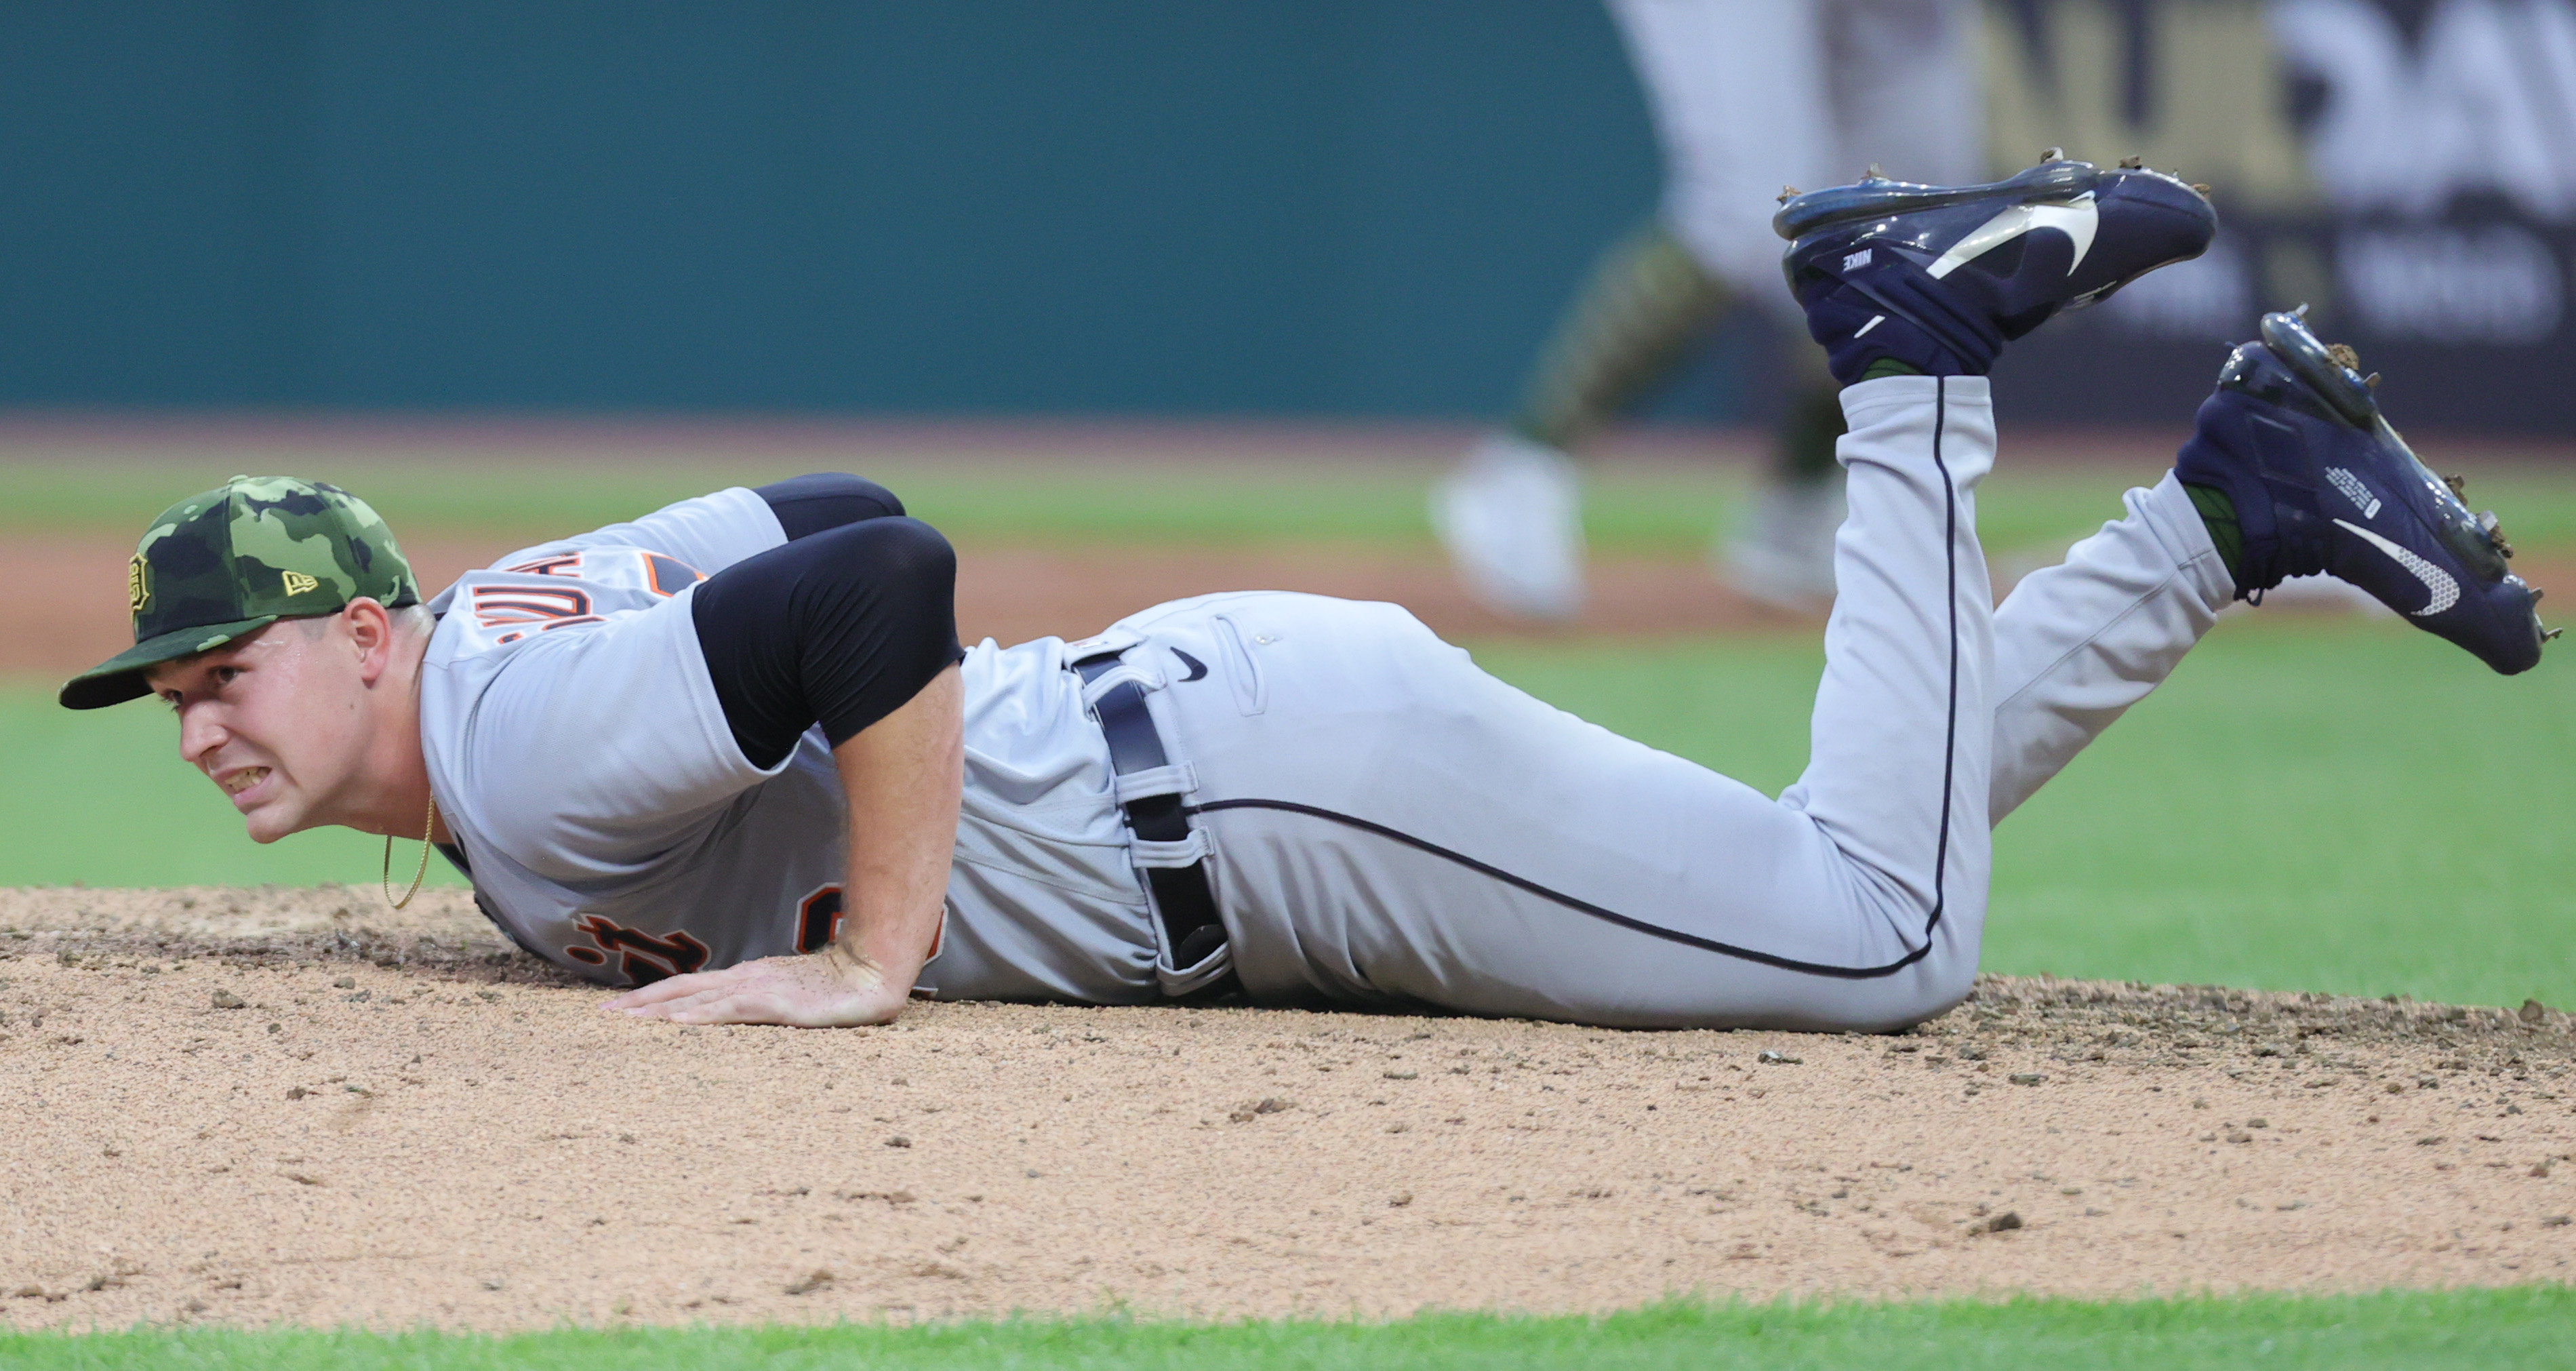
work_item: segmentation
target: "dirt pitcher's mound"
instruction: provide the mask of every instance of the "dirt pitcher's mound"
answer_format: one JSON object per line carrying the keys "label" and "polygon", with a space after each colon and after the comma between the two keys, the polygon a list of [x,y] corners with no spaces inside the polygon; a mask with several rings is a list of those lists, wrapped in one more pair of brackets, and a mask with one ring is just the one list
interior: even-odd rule
{"label": "dirt pitcher's mound", "polygon": [[1425,1305],[1599,1311],[1678,1291],[1897,1293],[2363,1287],[2562,1280],[2576,1273],[2576,1132],[2568,1016],[2179,988],[1989,979],[1966,1006],[1906,1037],[1610,1032],[1540,1023],[1223,1009],[923,1005],[889,1030],[688,1029],[619,1019],[495,938],[450,891],[393,925],[357,891],[0,892],[0,1180],[8,1194],[0,1305],[13,1327],[179,1321],[517,1328],[575,1323],[865,1319],[1125,1308],[1152,1314],[1402,1313]]}

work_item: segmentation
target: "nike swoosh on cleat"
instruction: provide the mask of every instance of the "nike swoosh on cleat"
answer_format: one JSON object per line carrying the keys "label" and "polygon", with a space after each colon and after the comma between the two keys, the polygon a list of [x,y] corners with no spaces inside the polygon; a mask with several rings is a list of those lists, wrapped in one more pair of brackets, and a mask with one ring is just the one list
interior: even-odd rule
{"label": "nike swoosh on cleat", "polygon": [[2382,551],[2423,582],[2430,594],[2429,602],[2424,608],[2408,612],[2414,617],[2428,617],[2450,608],[2460,597],[2460,588],[2454,577],[2410,550],[2368,529],[2337,517],[2335,524],[2357,535]]}
{"label": "nike swoosh on cleat", "polygon": [[1939,280],[1959,267],[2021,235],[2039,229],[2055,229],[2066,234],[2074,244],[2074,255],[2067,272],[2070,276],[2089,251],[2098,227],[2098,209],[2090,193],[2069,205],[2017,205],[2006,208],[1948,249],[1928,270],[1928,274]]}
{"label": "nike swoosh on cleat", "polygon": [[1206,676],[1208,672],[1207,665],[1175,646],[1172,651],[1189,669],[1189,674],[1182,678],[1183,682],[1196,681]]}

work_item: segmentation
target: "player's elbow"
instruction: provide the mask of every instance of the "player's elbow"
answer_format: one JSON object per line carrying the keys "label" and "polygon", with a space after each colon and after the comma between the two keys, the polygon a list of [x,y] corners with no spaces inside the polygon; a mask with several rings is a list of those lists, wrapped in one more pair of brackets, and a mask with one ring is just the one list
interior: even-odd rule
{"label": "player's elbow", "polygon": [[852,524],[906,515],[905,506],[892,492],[875,482],[848,473],[813,473],[757,487],[754,493],[770,506],[789,542]]}
{"label": "player's elbow", "polygon": [[943,604],[953,601],[956,567],[956,554],[947,539],[930,525],[909,517],[889,517],[851,526],[840,535],[869,579],[886,593],[933,599]]}
{"label": "player's elbow", "polygon": [[959,657],[954,611],[956,557],[947,540],[930,526],[910,518],[885,518],[843,528],[814,539],[822,556],[794,600],[793,617],[800,642],[800,676],[809,703],[835,747],[894,710]]}

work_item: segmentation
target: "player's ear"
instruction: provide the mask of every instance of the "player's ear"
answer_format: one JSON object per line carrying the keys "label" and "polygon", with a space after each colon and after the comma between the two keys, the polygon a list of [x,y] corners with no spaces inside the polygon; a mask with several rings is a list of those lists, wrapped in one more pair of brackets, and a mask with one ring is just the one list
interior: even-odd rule
{"label": "player's ear", "polygon": [[370,597],[359,597],[340,610],[341,630],[358,653],[361,680],[371,685],[384,674],[392,660],[393,631],[390,614],[381,603]]}

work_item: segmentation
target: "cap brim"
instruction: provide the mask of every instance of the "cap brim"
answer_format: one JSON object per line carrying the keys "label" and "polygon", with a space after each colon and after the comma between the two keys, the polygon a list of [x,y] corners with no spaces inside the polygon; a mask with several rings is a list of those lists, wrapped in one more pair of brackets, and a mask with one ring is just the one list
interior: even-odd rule
{"label": "cap brim", "polygon": [[91,709],[114,705],[152,693],[142,677],[148,668],[219,647],[277,621],[280,616],[268,615],[239,621],[176,630],[146,640],[66,682],[58,693],[59,704],[69,709]]}

